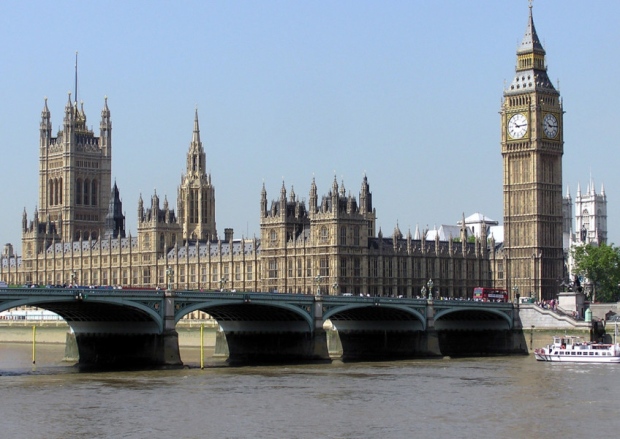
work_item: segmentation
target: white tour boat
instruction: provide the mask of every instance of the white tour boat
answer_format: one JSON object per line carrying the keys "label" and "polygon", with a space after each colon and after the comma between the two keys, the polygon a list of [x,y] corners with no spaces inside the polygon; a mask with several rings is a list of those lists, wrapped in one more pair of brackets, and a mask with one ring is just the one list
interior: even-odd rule
{"label": "white tour boat", "polygon": [[620,363],[620,346],[618,343],[610,344],[583,341],[580,337],[572,336],[554,336],[553,343],[539,349],[535,349],[534,354],[537,361],[565,362],[600,363]]}

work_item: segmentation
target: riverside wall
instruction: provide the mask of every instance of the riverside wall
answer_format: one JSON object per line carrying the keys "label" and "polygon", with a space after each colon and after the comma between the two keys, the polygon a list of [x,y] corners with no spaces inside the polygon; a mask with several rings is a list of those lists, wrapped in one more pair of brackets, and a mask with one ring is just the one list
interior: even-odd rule
{"label": "riverside wall", "polygon": [[[66,334],[70,329],[68,325],[65,321],[36,321],[14,320],[5,320],[0,322],[0,343],[32,343],[33,337],[33,326],[36,327],[36,342],[47,344],[65,344],[67,339]],[[200,347],[200,331],[201,323],[205,325],[203,342],[205,347],[214,347],[218,324],[214,321],[196,321],[192,320],[179,322],[176,327],[179,339],[179,347]]]}

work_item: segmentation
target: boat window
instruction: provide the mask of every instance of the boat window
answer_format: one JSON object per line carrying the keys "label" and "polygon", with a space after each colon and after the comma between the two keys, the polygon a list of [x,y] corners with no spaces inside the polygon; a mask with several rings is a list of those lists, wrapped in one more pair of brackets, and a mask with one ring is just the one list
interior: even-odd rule
{"label": "boat window", "polygon": [[573,356],[577,354],[575,352],[571,352],[571,356],[572,354]]}

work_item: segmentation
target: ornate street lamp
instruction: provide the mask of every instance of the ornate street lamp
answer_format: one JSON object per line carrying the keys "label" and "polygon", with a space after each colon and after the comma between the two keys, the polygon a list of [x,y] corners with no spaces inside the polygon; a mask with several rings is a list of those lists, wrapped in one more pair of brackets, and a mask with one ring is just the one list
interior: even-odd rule
{"label": "ornate street lamp", "polygon": [[334,291],[334,295],[338,295],[339,284],[337,282],[334,282],[333,286],[332,284],[332,287]]}
{"label": "ornate street lamp", "polygon": [[225,276],[219,279],[221,280],[219,281],[220,285],[220,292],[222,292],[224,291],[224,287],[227,281],[227,276]]}
{"label": "ornate street lamp", "polygon": [[320,282],[321,284],[322,277],[321,275],[317,275],[315,278],[315,282],[317,286],[317,295],[321,295]]}
{"label": "ornate street lamp", "polygon": [[167,284],[167,288],[169,292],[171,289],[171,284],[172,286],[174,272],[171,266],[168,266],[167,270],[166,268]]}
{"label": "ornate street lamp", "polygon": [[515,285],[513,288],[513,295],[517,302],[519,301],[519,290],[518,286]]}
{"label": "ornate street lamp", "polygon": [[431,300],[432,300],[433,296],[433,283],[432,279],[429,279],[429,281],[427,283],[428,290],[429,294],[428,299]]}

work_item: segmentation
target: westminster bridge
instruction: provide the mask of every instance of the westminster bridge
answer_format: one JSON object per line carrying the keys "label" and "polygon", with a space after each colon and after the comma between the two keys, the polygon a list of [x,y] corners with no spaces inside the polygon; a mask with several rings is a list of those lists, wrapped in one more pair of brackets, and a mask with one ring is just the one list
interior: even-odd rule
{"label": "westminster bridge", "polygon": [[0,290],[0,312],[20,306],[33,306],[54,312],[65,319],[74,332],[81,366],[114,367],[174,366],[181,365],[176,324],[187,314],[199,310],[211,315],[219,325],[218,341],[227,343],[228,361],[233,363],[330,361],[327,338],[334,334],[340,339],[343,361],[448,356],[502,355],[528,353],[516,306],[510,303],[489,303],[455,300],[440,300],[378,297],[332,296],[272,293],[175,291],[64,288],[52,289],[11,288]]}

